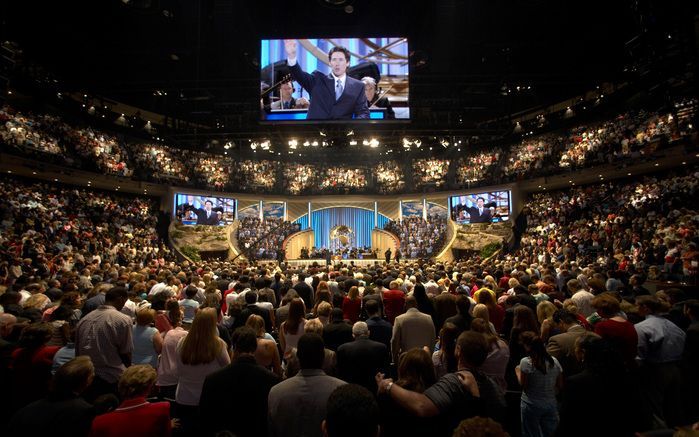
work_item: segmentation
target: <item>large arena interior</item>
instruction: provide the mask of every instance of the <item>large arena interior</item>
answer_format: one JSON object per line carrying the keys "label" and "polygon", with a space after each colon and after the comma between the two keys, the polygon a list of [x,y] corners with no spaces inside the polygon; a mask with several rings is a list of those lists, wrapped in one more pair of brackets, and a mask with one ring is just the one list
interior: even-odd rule
{"label": "large arena interior", "polygon": [[217,0],[117,0],[62,2],[22,1],[0,5],[0,229],[0,429],[3,435],[359,437],[453,436],[458,437],[699,436],[699,184],[698,3],[679,0],[557,1],[432,1],[309,0],[240,2]]}

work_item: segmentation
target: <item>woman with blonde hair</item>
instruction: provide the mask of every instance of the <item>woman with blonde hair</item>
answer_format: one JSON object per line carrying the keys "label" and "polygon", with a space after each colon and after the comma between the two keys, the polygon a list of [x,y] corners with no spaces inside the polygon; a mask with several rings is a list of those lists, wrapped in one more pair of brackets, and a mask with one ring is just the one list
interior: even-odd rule
{"label": "woman with blonde hair", "polygon": [[549,301],[542,301],[537,305],[536,309],[537,319],[541,326],[540,330],[540,334],[542,341],[547,342],[550,336],[560,333],[558,332],[551,332],[556,328],[553,328],[552,323],[552,318],[553,314],[558,308],[554,304]]}
{"label": "woman with blonde hair", "polygon": [[484,320],[489,327],[492,334],[497,336],[497,332],[494,326],[490,321],[489,311],[487,306],[484,304],[476,304],[473,310],[473,315],[474,319],[479,318]]}
{"label": "woman with blonde hair", "polygon": [[281,362],[277,345],[273,338],[265,330],[265,323],[263,318],[253,313],[247,320],[245,325],[255,331],[257,339],[257,348],[255,352],[255,359],[257,364],[270,370],[279,376],[282,376]]}
{"label": "woman with blonde hair", "polygon": [[178,355],[177,368],[179,379],[176,394],[176,401],[181,406],[194,407],[198,406],[202,388],[206,376],[224,367],[230,363],[230,358],[226,344],[218,335],[216,310],[212,308],[206,308],[197,312],[188,334],[179,341],[177,348]]}

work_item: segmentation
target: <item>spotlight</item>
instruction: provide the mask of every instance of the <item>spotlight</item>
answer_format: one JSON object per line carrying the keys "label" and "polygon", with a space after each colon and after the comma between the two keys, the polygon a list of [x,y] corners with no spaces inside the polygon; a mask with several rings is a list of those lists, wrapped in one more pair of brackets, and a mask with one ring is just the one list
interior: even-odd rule
{"label": "spotlight", "polygon": [[379,141],[377,139],[373,138],[369,141],[370,148],[377,148],[379,145]]}
{"label": "spotlight", "polygon": [[355,140],[350,140],[349,142],[350,143],[348,144],[352,146],[357,145],[357,141]]}
{"label": "spotlight", "polygon": [[289,141],[288,140],[288,144],[290,148],[291,149],[296,149],[298,144],[297,140],[293,139]]}

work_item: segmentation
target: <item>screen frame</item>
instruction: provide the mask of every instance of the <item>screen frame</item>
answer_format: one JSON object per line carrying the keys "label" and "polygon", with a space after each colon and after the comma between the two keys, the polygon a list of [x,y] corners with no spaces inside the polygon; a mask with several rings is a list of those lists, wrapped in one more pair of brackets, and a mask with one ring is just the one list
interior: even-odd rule
{"label": "screen frame", "polygon": [[[206,194],[175,191],[172,194],[173,203],[172,210],[172,217],[176,222],[185,226],[209,226],[224,227],[233,224],[238,217],[239,199],[235,197],[227,196],[222,196]],[[178,196],[190,196],[210,198],[221,199],[228,199],[234,202],[233,220],[229,221],[221,220],[219,224],[215,225],[205,225],[185,223],[184,220],[178,219],[178,209],[179,205],[177,201]]]}
{"label": "screen frame", "polygon": [[455,198],[457,199],[463,196],[478,197],[490,193],[500,193],[507,192],[508,210],[507,218],[496,221],[483,222],[486,223],[491,224],[507,222],[511,222],[514,211],[512,200],[512,189],[508,188],[506,189],[501,189],[486,191],[471,192],[456,194],[450,194],[447,198],[447,212],[449,220],[452,220],[457,226],[468,226],[480,223],[467,222],[461,223],[453,218],[453,208],[451,200]]}
{"label": "screen frame", "polygon": [[[412,93],[411,80],[410,78],[413,68],[411,59],[408,59],[408,109],[410,113],[410,118],[392,119],[371,119],[373,118],[358,120],[353,119],[345,120],[320,120],[316,119],[280,120],[271,120],[262,118],[263,109],[261,109],[260,117],[258,117],[258,124],[266,126],[289,126],[296,125],[300,126],[315,125],[349,125],[356,127],[367,125],[379,125],[410,124],[413,120],[413,107],[410,97]],[[378,38],[375,36],[359,36],[355,35],[335,36],[322,36],[306,35],[293,37],[289,36],[281,37],[276,35],[274,36],[260,36],[258,40],[259,53],[258,53],[260,60],[262,56],[262,41],[293,39],[349,39]],[[405,38],[409,54],[411,47],[410,42],[411,40],[408,35],[400,37],[385,37],[388,38]],[[262,81],[261,73],[265,66],[260,65],[258,71],[260,81]]]}

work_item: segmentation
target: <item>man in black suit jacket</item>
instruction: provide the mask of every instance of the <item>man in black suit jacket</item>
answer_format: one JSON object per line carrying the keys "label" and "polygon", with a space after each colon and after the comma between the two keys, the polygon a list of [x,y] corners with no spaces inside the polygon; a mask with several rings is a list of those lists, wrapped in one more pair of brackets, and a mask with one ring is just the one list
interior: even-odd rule
{"label": "man in black suit jacket", "polygon": [[375,299],[367,300],[364,306],[368,317],[366,321],[369,331],[369,337],[370,339],[384,344],[390,350],[390,344],[392,336],[392,325],[387,321],[381,318],[381,311],[379,305],[381,301],[379,296],[379,300]]}
{"label": "man in black suit jacket", "polygon": [[328,76],[316,70],[311,74],[304,72],[297,62],[297,40],[285,40],[285,49],[289,68],[293,79],[309,92],[311,96],[307,119],[352,119],[352,117],[359,119],[369,119],[369,112],[365,92],[364,83],[348,76],[346,72],[350,61],[350,52],[344,47],[333,47],[330,51],[328,56],[332,72]]}
{"label": "man in black suit jacket", "polygon": [[211,436],[222,430],[228,431],[238,436],[267,436],[267,422],[268,396],[271,388],[280,381],[276,375],[256,363],[254,354],[257,347],[256,334],[250,327],[243,327],[236,330],[233,336],[233,342],[235,350],[233,362],[226,367],[207,376],[204,383],[199,404],[204,435]]}
{"label": "man in black suit jacket", "polygon": [[342,308],[333,308],[331,315],[331,322],[323,328],[323,340],[326,348],[335,351],[343,344],[353,341],[352,327],[344,321],[343,316]]}
{"label": "man in black suit jacket", "polygon": [[206,200],[204,204],[204,208],[196,208],[191,205],[184,205],[184,211],[190,210],[194,212],[197,216],[197,225],[218,225],[220,220],[219,212],[223,213],[223,208],[219,207],[213,209],[213,202],[210,200]]}
{"label": "man in black suit jacket", "polygon": [[470,206],[465,207],[462,209],[468,213],[470,217],[470,223],[490,223],[493,217],[493,212],[492,207],[493,209],[497,206],[497,202],[490,202],[486,204],[484,197],[477,197],[476,207]]}
{"label": "man in black suit jacket", "polygon": [[273,329],[269,312],[257,305],[257,293],[249,289],[245,294],[246,307],[241,312],[239,316],[234,320],[233,329],[235,329],[244,326],[248,318],[253,314],[259,315],[264,319],[266,332],[271,333]]}
{"label": "man in black suit jacket", "polygon": [[337,351],[337,363],[338,377],[349,383],[353,383],[361,385],[368,389],[371,393],[375,393],[377,389],[375,376],[378,372],[385,373],[389,367],[389,359],[388,348],[382,343],[369,339],[369,330],[366,323],[361,321],[355,323],[352,329],[354,341],[341,345]]}

